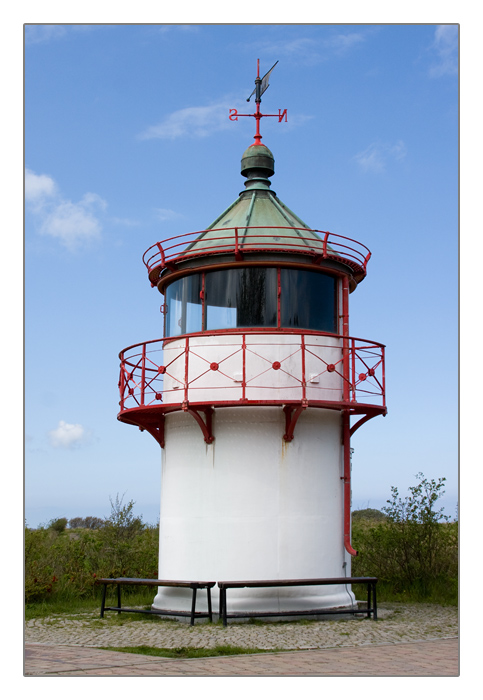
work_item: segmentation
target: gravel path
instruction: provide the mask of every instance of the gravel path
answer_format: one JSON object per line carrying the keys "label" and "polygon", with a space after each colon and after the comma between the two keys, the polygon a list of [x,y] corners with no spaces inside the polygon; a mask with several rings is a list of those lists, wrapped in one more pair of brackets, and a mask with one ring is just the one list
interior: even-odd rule
{"label": "gravel path", "polygon": [[364,618],[298,622],[281,622],[230,624],[224,629],[221,624],[197,623],[192,628],[187,623],[147,616],[142,621],[133,621],[129,614],[119,615],[107,612],[105,619],[100,619],[97,613],[84,613],[64,616],[60,615],[30,620],[25,624],[25,643],[32,643],[94,647],[149,646],[174,648],[191,646],[207,648],[219,645],[232,645],[251,648],[274,649],[317,649],[440,639],[458,636],[458,608],[424,604],[382,604],[378,607],[378,622]]}

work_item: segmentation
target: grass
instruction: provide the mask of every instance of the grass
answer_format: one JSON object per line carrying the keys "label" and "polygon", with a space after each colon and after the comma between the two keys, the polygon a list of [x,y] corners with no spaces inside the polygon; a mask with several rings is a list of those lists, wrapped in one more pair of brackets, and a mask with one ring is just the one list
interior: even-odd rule
{"label": "grass", "polygon": [[168,648],[162,648],[146,646],[122,647],[100,647],[104,650],[160,657],[182,659],[213,657],[248,654],[270,653],[284,651],[289,651],[286,649],[282,650],[278,648],[269,649],[251,648],[241,647],[229,645],[218,645],[211,648],[188,647]]}
{"label": "grass", "polygon": [[[76,597],[65,597],[53,598],[39,602],[34,602],[26,603],[25,608],[25,620],[47,617],[51,615],[64,615],[84,613],[96,613],[100,614],[101,600],[101,590],[96,598],[88,598],[84,599]],[[122,593],[122,607],[143,607],[148,608],[152,605],[153,596],[151,591],[146,592],[142,590],[134,593]],[[106,605],[117,605],[117,600],[114,595],[110,596],[108,595],[106,599]],[[157,616],[145,615],[140,614],[138,617],[144,619],[151,619]],[[116,613],[107,612],[106,615],[111,616]]]}

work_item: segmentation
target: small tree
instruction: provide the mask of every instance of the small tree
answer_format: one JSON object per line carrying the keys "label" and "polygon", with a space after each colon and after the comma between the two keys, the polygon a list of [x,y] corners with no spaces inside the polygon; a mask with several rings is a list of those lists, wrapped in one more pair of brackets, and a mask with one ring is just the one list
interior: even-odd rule
{"label": "small tree", "polygon": [[408,489],[409,495],[402,499],[396,486],[391,488],[391,498],[382,510],[386,516],[385,521],[364,526],[362,520],[353,522],[353,542],[361,554],[353,564],[354,575],[377,575],[382,582],[390,583],[395,592],[411,590],[423,598],[430,594],[436,582],[454,590],[457,580],[457,524],[448,522],[449,518],[443,514],[444,508],[437,508],[437,502],[444,493],[445,478],[427,480],[422,473],[417,473],[418,483]]}
{"label": "small tree", "polygon": [[105,520],[100,532],[104,545],[110,568],[109,575],[116,576],[126,575],[135,576],[133,565],[138,546],[138,540],[145,527],[141,517],[134,516],[133,511],[135,502],[131,500],[123,506],[123,497],[119,498],[119,493],[114,500],[110,496],[111,513]]}
{"label": "small tree", "polygon": [[409,488],[409,495],[402,499],[396,487],[391,487],[392,499],[387,501],[388,505],[383,510],[390,519],[393,548],[399,557],[400,565],[406,579],[412,584],[417,581],[424,593],[430,585],[442,572],[442,564],[445,560],[445,552],[447,541],[447,529],[441,526],[450,519],[443,514],[444,508],[436,509],[436,502],[444,493],[445,478],[427,480],[421,472],[416,475],[419,483]]}

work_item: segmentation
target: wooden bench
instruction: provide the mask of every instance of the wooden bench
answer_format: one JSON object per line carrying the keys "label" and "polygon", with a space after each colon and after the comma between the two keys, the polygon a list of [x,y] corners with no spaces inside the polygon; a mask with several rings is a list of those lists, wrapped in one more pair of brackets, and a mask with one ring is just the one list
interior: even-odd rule
{"label": "wooden bench", "polygon": [[[212,620],[211,589],[214,587],[216,582],[199,581],[187,581],[165,580],[130,578],[98,578],[95,583],[104,585],[102,597],[100,617],[104,618],[104,612],[108,610],[112,611],[123,612],[145,613],[149,614],[181,616],[190,617],[190,625],[194,625],[195,618],[208,617],[211,622]],[[191,611],[189,612],[152,609],[146,610],[131,608],[123,608],[121,605],[121,585],[138,586],[175,587],[192,589],[192,596]],[[208,613],[196,612],[196,595],[198,589],[206,589],[207,593],[208,609]],[[107,585],[117,585],[117,607],[109,607],[105,605]]]}
{"label": "wooden bench", "polygon": [[[270,580],[232,581],[217,582],[220,589],[219,616],[223,621],[223,625],[227,627],[227,618],[249,617],[292,616],[323,614],[346,614],[365,613],[369,619],[372,613],[373,620],[377,620],[376,584],[378,579],[374,577],[343,577],[339,578],[303,579]],[[326,610],[326,609],[268,612],[228,613],[227,608],[227,590],[237,588],[263,588],[274,587],[335,585],[337,584],[363,584],[367,586],[367,608],[346,610],[341,608]]]}

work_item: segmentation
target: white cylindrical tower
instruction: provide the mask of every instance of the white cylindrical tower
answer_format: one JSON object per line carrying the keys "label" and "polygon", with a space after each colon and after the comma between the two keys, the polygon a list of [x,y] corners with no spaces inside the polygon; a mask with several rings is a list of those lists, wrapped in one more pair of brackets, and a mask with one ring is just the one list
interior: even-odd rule
{"label": "white cylindrical tower", "polygon": [[[242,175],[246,176],[245,189],[236,201],[204,231],[155,244],[145,255],[150,281],[165,296],[165,337],[126,349],[121,354],[121,420],[148,430],[162,446],[159,579],[204,581],[301,579],[350,576],[350,557],[355,553],[350,543],[350,434],[369,418],[384,412],[384,346],[349,336],[348,295],[365,276],[369,253],[365,247],[350,239],[310,228],[281,202],[271,188],[270,178],[274,173],[274,158],[268,147],[256,142],[242,156]],[[246,589],[230,591],[230,610],[235,612],[290,611],[353,606],[354,597],[348,584],[328,587]],[[154,600],[154,608],[188,612],[191,604],[190,590],[162,588]]]}

